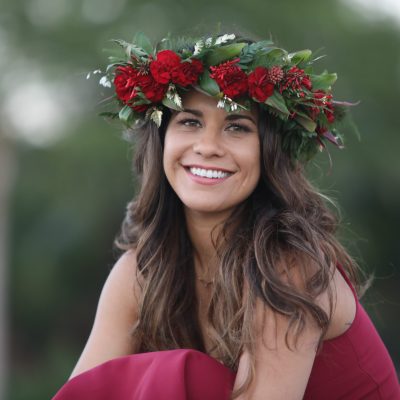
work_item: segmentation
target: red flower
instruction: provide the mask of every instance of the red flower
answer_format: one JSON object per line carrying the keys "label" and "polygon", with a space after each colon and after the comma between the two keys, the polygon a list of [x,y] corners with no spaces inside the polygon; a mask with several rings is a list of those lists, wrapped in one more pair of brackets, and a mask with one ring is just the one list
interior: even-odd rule
{"label": "red flower", "polygon": [[248,78],[249,92],[251,97],[262,103],[264,103],[267,99],[269,97],[273,94],[274,90],[274,84],[269,81],[269,72],[267,68],[263,67],[256,67],[253,72],[249,74]]}
{"label": "red flower", "polygon": [[296,93],[300,97],[305,97],[304,89],[311,90],[312,86],[311,80],[310,80],[309,76],[304,73],[304,70],[300,69],[296,66],[292,66],[286,74],[285,78],[282,83],[280,88],[281,94],[285,90],[290,90]]}
{"label": "red flower", "polygon": [[148,100],[155,103],[160,102],[164,97],[168,87],[168,85],[164,85],[160,84],[154,79],[152,75],[148,74],[140,75],[139,74],[137,83],[141,90]]}
{"label": "red flower", "polygon": [[171,50],[163,50],[157,53],[157,58],[150,63],[150,71],[153,77],[158,83],[163,84],[168,84],[172,79],[173,74],[174,70],[178,67],[181,61],[180,56]]}
{"label": "red flower", "polygon": [[136,89],[137,75],[137,71],[133,67],[129,66],[120,66],[116,68],[116,74],[114,80],[114,84],[117,96],[122,102],[126,104],[136,97],[137,93]]}
{"label": "red flower", "polygon": [[236,59],[224,63],[217,66],[210,67],[211,71],[210,77],[216,81],[220,89],[224,94],[230,98],[234,98],[243,95],[247,92],[248,86],[248,81],[247,76],[244,71],[239,68],[236,64],[240,59]]}
{"label": "red flower", "polygon": [[323,136],[327,131],[328,133],[328,129],[325,127],[320,126],[318,125],[315,130],[318,135]]}
{"label": "red flower", "polygon": [[324,111],[325,114],[329,123],[332,124],[334,123],[335,119],[334,113],[334,109],[332,103],[330,103],[325,106],[327,107]]}
{"label": "red flower", "polygon": [[329,123],[331,124],[335,121],[334,110],[332,103],[332,95],[321,90],[317,90],[313,92],[313,98],[314,96],[313,103],[318,107],[311,107],[310,114],[311,114],[311,118],[315,120],[320,113],[323,108],[323,110],[325,115]]}
{"label": "red flower", "polygon": [[186,61],[179,64],[172,72],[172,82],[181,86],[184,87],[197,83],[199,75],[203,72],[203,66],[200,60],[196,59],[192,59],[191,61]]}
{"label": "red flower", "polygon": [[135,101],[140,100],[139,92],[142,92],[148,100],[155,103],[160,102],[163,98],[167,89],[167,85],[161,85],[155,81],[151,75],[147,74],[141,73],[136,69],[129,65],[127,66],[120,66],[116,68],[116,75],[114,79],[114,84],[117,96],[123,103],[128,105],[138,112],[144,112],[149,106],[149,104],[133,105]]}

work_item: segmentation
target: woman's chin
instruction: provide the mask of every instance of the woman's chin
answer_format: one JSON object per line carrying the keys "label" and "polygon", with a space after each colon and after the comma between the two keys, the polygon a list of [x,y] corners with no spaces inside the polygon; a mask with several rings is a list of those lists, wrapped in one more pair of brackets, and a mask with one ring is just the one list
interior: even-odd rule
{"label": "woman's chin", "polygon": [[225,204],[217,203],[209,201],[187,201],[183,202],[186,213],[206,214],[213,215],[228,215],[232,207],[229,207]]}

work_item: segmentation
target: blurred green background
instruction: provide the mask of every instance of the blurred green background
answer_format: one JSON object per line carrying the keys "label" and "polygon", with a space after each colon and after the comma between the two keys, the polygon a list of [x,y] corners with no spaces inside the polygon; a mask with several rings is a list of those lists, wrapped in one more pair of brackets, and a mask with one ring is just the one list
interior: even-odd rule
{"label": "blurred green background", "polygon": [[131,147],[122,140],[118,129],[98,118],[102,93],[95,79],[85,80],[88,72],[106,65],[105,47],[110,47],[109,38],[130,39],[135,31],[142,31],[156,41],[167,33],[186,34],[196,25],[203,32],[214,32],[219,21],[227,29],[273,38],[278,44],[290,50],[322,48],[327,57],[319,62],[319,68],[337,72],[339,76],[334,92],[335,98],[362,102],[351,113],[362,135],[360,143],[354,135],[348,135],[345,152],[331,148],[332,170],[326,153],[319,156],[315,166],[311,166],[310,175],[321,190],[340,202],[343,221],[341,235],[346,245],[367,272],[375,274],[374,286],[365,297],[364,302],[395,362],[400,370],[400,247],[398,227],[400,223],[399,103],[400,93],[400,9],[398,1],[382,0],[371,9],[367,0],[328,1],[216,0],[191,1],[175,0],[40,0],[10,1],[0,0],[0,348],[0,398],[16,400],[50,398],[67,378],[77,360],[89,333],[101,287],[116,258],[112,243],[124,214],[124,208],[134,191],[130,168]]}

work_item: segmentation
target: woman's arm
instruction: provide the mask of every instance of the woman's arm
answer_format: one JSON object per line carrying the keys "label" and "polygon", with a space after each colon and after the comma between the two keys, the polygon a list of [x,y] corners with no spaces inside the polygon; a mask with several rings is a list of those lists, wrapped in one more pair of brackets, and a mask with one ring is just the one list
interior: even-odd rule
{"label": "woman's arm", "polygon": [[91,333],[77,364],[74,369],[70,378],[75,376],[108,360],[121,356],[131,354],[134,348],[133,340],[131,333],[133,325],[137,319],[137,296],[139,288],[136,279],[136,257],[134,251],[128,251],[119,259],[111,271],[105,283],[100,297],[93,327]]}
{"label": "woman's arm", "polygon": [[[299,337],[295,347],[289,349],[285,341],[285,336],[288,325],[288,320],[285,316],[278,314],[265,306],[259,299],[256,306],[256,326],[264,326],[257,338],[255,346],[255,372],[254,379],[248,390],[236,400],[299,400],[303,397],[315,357],[318,341],[322,331],[310,320],[305,329]],[[250,367],[249,353],[245,351],[241,357],[234,386],[236,390],[244,380]]]}
{"label": "woman's arm", "polygon": [[[271,310],[259,298],[256,303],[255,318],[255,328],[258,333],[255,345],[255,379],[245,394],[239,396],[237,400],[273,400],[278,399],[293,400],[302,399],[307,385],[316,354],[317,346],[321,333],[313,318],[308,316],[306,320],[306,327],[298,339],[296,347],[288,348],[285,342],[285,336],[289,323],[288,318]],[[355,316],[356,306],[353,293],[339,272],[335,269],[330,284],[333,299],[331,320],[325,338],[330,339],[340,335],[349,328]],[[239,387],[246,377],[250,365],[248,352],[244,352],[241,357],[235,383],[235,390]],[[327,290],[317,298],[316,302],[328,315],[331,307]],[[297,273],[296,268],[290,269],[292,281],[299,287],[304,287],[304,276]]]}

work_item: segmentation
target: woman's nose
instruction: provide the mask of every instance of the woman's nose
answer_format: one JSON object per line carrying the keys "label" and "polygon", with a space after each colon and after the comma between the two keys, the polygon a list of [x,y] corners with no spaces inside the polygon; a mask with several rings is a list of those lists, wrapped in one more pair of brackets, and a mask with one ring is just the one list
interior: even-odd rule
{"label": "woman's nose", "polygon": [[196,140],[193,145],[193,151],[196,153],[208,158],[215,156],[220,157],[224,155],[224,150],[221,135],[219,131],[215,128],[210,127],[210,128],[205,129],[197,136]]}

